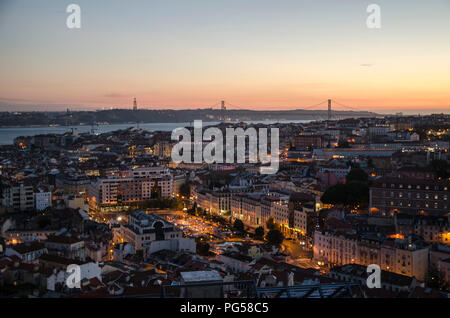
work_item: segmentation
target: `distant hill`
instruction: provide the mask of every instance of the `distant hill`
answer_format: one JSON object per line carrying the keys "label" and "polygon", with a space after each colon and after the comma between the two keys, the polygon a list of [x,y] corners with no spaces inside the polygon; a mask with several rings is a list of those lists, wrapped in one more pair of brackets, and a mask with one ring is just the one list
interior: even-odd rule
{"label": "distant hill", "polygon": [[[178,110],[148,110],[144,109],[135,111],[126,109],[114,109],[112,110],[90,111],[64,112],[22,112],[18,113],[6,112],[0,113],[0,127],[15,126],[78,125],[82,124],[89,125],[100,123],[118,124],[127,123],[164,123],[191,122],[195,120],[212,121],[250,121],[273,120],[327,120],[327,111],[315,110],[291,110],[269,111],[240,110],[196,109]],[[358,117],[377,117],[382,115],[373,112],[361,111],[333,111],[332,114],[334,119],[340,119]]]}

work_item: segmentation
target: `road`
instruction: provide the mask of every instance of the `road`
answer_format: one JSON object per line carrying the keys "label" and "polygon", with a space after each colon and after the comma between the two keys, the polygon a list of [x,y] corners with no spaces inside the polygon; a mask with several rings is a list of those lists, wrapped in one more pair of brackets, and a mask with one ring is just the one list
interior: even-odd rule
{"label": "road", "polygon": [[[149,213],[153,213],[165,218],[170,222],[174,223],[177,227],[181,228],[187,237],[205,237],[213,245],[218,242],[245,241],[249,243],[263,243],[249,238],[242,238],[234,236],[232,232],[225,229],[218,223],[213,221],[190,215],[180,210],[159,210],[157,211],[148,211]],[[311,260],[311,251],[308,251],[303,248],[298,241],[290,240],[285,240],[281,247],[282,252],[288,255],[287,262],[290,264],[303,268],[317,268],[317,264]],[[94,218],[98,221],[108,222],[109,218],[113,218],[121,223],[126,223],[127,221],[129,212],[123,212],[121,213],[115,213],[115,215],[95,215]]]}
{"label": "road", "polygon": [[303,268],[318,268],[316,263],[311,260],[312,252],[304,249],[298,241],[290,240],[285,240],[281,246],[282,252],[289,255],[287,259],[287,263]]}

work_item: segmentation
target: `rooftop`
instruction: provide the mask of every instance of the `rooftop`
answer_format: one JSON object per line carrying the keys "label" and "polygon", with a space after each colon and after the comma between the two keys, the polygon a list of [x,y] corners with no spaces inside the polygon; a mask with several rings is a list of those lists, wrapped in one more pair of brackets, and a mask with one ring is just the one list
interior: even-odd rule
{"label": "rooftop", "polygon": [[217,271],[214,270],[210,271],[202,271],[182,272],[180,274],[184,282],[196,282],[217,281],[221,281],[223,280],[221,275],[220,275]]}

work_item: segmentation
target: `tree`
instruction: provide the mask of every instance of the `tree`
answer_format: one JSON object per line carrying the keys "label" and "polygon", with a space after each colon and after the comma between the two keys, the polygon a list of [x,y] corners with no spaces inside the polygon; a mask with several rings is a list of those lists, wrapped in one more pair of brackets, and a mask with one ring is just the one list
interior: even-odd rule
{"label": "tree", "polygon": [[425,279],[426,283],[427,286],[433,288],[443,291],[449,290],[450,286],[445,279],[445,277],[444,273],[440,272],[435,265],[430,265],[428,271],[427,275]]}
{"label": "tree", "polygon": [[202,256],[207,256],[209,255],[209,251],[210,247],[209,243],[202,242],[198,242],[197,245],[197,253]]}
{"label": "tree", "polygon": [[181,185],[179,191],[181,196],[183,196],[187,198],[189,198],[191,193],[191,185],[189,181],[187,180],[182,184]]}
{"label": "tree", "polygon": [[265,232],[263,227],[261,226],[255,229],[255,238],[261,240],[265,237],[264,236]]}
{"label": "tree", "polygon": [[450,164],[445,160],[433,160],[431,163],[431,167],[433,170],[436,176],[436,177],[445,179],[450,178]]}
{"label": "tree", "polygon": [[239,232],[244,232],[244,225],[242,221],[238,219],[236,219],[233,225],[234,230],[238,231]]}
{"label": "tree", "polygon": [[349,207],[353,207],[357,206],[366,207],[369,201],[369,189],[368,184],[360,181],[350,181],[345,184],[337,184],[328,188],[322,196],[321,201],[326,204],[340,205]]}
{"label": "tree", "polygon": [[358,205],[361,207],[367,207],[369,203],[369,188],[367,184],[362,182],[355,181],[351,181],[346,184],[347,195],[346,200],[346,205],[349,206],[353,207]]}
{"label": "tree", "polygon": [[278,230],[276,229],[271,229],[266,235],[266,240],[267,240],[269,244],[278,246],[279,245],[283,242],[284,238],[283,234]]}
{"label": "tree", "polygon": [[269,218],[266,222],[266,227],[270,230],[276,229],[277,227],[277,226],[276,222],[275,222],[273,217]]}
{"label": "tree", "polygon": [[346,204],[347,192],[347,188],[345,184],[336,184],[336,185],[329,187],[324,193],[321,198],[321,201],[326,204],[334,204],[332,205],[340,204],[344,205]]}
{"label": "tree", "polygon": [[51,224],[51,220],[50,216],[46,215],[41,215],[37,217],[37,222],[39,229],[44,229]]}
{"label": "tree", "polygon": [[359,168],[354,168],[347,174],[346,179],[346,183],[353,181],[357,181],[365,183],[369,182],[368,181],[368,175],[363,169]]}

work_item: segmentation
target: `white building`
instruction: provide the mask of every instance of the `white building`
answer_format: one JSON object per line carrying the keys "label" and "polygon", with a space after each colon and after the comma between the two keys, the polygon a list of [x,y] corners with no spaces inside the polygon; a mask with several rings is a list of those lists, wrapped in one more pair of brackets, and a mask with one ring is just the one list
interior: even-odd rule
{"label": "white building", "polygon": [[370,136],[385,136],[390,130],[391,132],[391,127],[388,125],[378,125],[374,126],[370,126],[368,129],[368,132]]}
{"label": "white building", "polygon": [[35,202],[35,206],[36,210],[41,211],[42,211],[52,206],[52,193],[50,192],[46,192],[39,188],[38,192],[34,193]]}
{"label": "white building", "polygon": [[133,211],[129,217],[129,223],[120,227],[114,234],[114,241],[117,243],[121,243],[128,242],[133,244],[136,251],[144,250],[151,242],[182,238],[183,232],[174,225],[166,220],[154,214],[147,214],[143,211]]}
{"label": "white building", "polygon": [[338,180],[343,179],[344,179],[351,170],[351,167],[343,166],[324,166],[319,168],[319,173],[321,173],[323,174],[328,172],[334,174]]}
{"label": "white building", "polygon": [[85,243],[84,239],[79,239],[74,237],[58,236],[49,236],[44,242],[45,247],[50,251],[51,251],[67,258],[75,259],[80,260],[84,260],[86,256]]}
{"label": "white building", "polygon": [[5,255],[10,256],[15,255],[19,257],[23,262],[28,263],[34,262],[36,260],[41,256],[48,252],[44,245],[40,243],[36,242],[29,242],[15,245],[6,248]]}
{"label": "white building", "polygon": [[161,250],[168,250],[176,252],[183,251],[183,252],[196,253],[196,244],[194,239],[188,238],[175,238],[175,239],[156,241],[152,241],[147,244],[147,248],[145,249],[144,258],[148,256]]}

